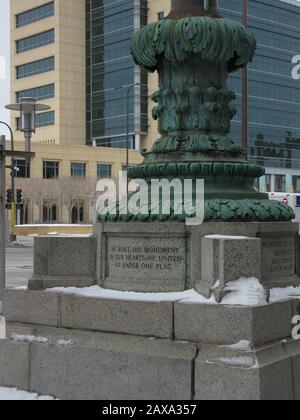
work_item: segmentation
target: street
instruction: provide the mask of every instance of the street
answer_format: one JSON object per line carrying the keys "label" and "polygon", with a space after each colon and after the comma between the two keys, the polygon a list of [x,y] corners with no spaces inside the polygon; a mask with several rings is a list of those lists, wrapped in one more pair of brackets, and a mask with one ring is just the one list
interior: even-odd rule
{"label": "street", "polygon": [[10,288],[15,287],[26,286],[28,280],[32,274],[33,262],[33,238],[27,237],[18,238],[19,242],[19,246],[11,247],[7,246],[6,261],[7,285]]}

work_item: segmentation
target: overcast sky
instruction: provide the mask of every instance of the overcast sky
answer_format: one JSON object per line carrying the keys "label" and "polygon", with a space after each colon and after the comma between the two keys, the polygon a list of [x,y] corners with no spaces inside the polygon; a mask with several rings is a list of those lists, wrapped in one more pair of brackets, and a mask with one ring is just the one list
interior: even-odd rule
{"label": "overcast sky", "polygon": [[[10,39],[9,32],[10,34],[9,21],[9,0],[0,0],[0,120],[5,120],[3,121],[9,122],[9,113],[3,109],[4,105],[10,102],[10,68],[9,61]],[[0,131],[1,134],[8,134],[4,126],[1,126]]]}

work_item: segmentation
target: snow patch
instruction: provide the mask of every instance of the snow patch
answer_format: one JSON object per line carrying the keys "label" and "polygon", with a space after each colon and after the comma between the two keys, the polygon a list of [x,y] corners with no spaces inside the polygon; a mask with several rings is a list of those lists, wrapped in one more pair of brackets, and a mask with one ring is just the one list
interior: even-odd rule
{"label": "snow patch", "polygon": [[76,344],[72,339],[68,340],[61,340],[57,341],[57,345],[64,347],[68,347],[72,346]]}
{"label": "snow patch", "polygon": [[56,292],[94,298],[119,300],[136,301],[159,302],[173,302],[180,301],[207,304],[216,304],[216,300],[214,298],[208,299],[197,293],[194,289],[183,292],[165,293],[146,293],[126,292],[104,289],[98,286],[92,286],[85,288],[77,288],[73,287],[65,288],[58,288],[46,289],[50,292]]}
{"label": "snow patch", "polygon": [[[77,288],[73,287],[65,288],[61,287],[57,288],[47,289],[48,292],[68,294],[84,297],[88,297],[102,299],[123,300],[128,301],[164,302],[183,302],[187,304],[204,304],[217,305],[216,299],[213,295],[209,300],[198,293],[194,289],[182,292],[166,293],[146,293],[126,292],[104,289],[98,286],[92,286],[85,288]],[[225,289],[226,294],[223,299],[221,304],[226,305],[253,306],[267,304],[267,294],[263,287],[257,279],[251,278],[243,278],[236,281],[228,283]],[[215,287],[219,286],[218,281]]]}
{"label": "snow patch", "polygon": [[[257,363],[255,362],[254,362],[253,358],[247,357],[234,357],[232,358],[220,358],[213,361],[213,362],[218,363],[220,363],[224,365],[234,367],[253,368],[257,367]],[[213,363],[208,361],[207,363]]]}
{"label": "snow patch", "polygon": [[25,335],[11,334],[9,337],[10,340],[15,342],[22,343],[29,343],[46,344],[49,342],[48,338],[36,336],[29,335]]}
{"label": "snow patch", "polygon": [[290,286],[292,287],[282,288],[277,288],[271,289],[270,296],[270,303],[274,303],[290,299],[291,298],[299,298],[300,300],[300,287],[294,287]]}
{"label": "snow patch", "polygon": [[254,306],[264,305],[267,304],[267,292],[261,284],[258,279],[254,278],[242,278],[236,281],[229,282],[224,289],[225,295],[222,301],[222,304],[227,305]]}
{"label": "snow patch", "polygon": [[204,237],[207,239],[225,240],[246,240],[251,239],[251,238],[243,236],[238,236],[220,235],[208,235]]}
{"label": "snow patch", "polygon": [[25,392],[26,391],[20,391],[15,388],[8,388],[0,387],[0,401],[21,401],[25,400],[46,401],[55,400],[55,398],[48,396],[39,396],[38,394]]}
{"label": "snow patch", "polygon": [[241,340],[241,341],[237,343],[232,345],[226,345],[221,347],[231,349],[233,350],[245,352],[249,352],[252,351],[252,347],[250,342],[245,340]]}

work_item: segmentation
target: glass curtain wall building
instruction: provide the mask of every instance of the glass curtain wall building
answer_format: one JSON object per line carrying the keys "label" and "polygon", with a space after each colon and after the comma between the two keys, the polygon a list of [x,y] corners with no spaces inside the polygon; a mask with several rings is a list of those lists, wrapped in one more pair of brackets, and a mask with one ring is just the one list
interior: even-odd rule
{"label": "glass curtain wall building", "polygon": [[[135,30],[147,24],[147,0],[86,0],[87,54],[87,144],[99,147],[126,148],[127,116],[129,116],[130,148],[140,148],[140,136],[147,133],[148,125],[148,99],[147,74],[135,65],[130,53],[130,40]],[[127,92],[131,85],[137,85],[130,90],[129,108],[127,110]]]}
{"label": "glass curtain wall building", "polygon": [[[280,168],[291,172],[300,170],[300,81],[292,79],[292,58],[300,53],[300,8],[296,1],[266,0],[250,0],[248,4],[248,21],[249,27],[257,38],[257,52],[253,62],[249,66],[249,160],[269,168]],[[232,136],[236,141],[241,138],[242,103],[241,99],[242,79],[242,72],[237,72],[230,77],[230,86],[238,93],[237,102],[237,108],[239,112],[232,124]],[[242,0],[219,0],[219,6],[222,16],[237,20],[242,21]],[[279,188],[279,174],[277,182],[275,178],[273,184],[269,186],[272,191],[277,188],[287,191],[291,183],[298,184],[296,179],[281,183],[283,187]]]}

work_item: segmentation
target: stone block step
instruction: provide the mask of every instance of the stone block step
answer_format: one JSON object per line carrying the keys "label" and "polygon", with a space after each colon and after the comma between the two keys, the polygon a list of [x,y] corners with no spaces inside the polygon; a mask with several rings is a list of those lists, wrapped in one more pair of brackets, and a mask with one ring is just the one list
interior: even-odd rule
{"label": "stone block step", "polygon": [[192,386],[193,368],[197,353],[197,346],[191,343],[173,342],[168,340],[119,335],[115,334],[84,332],[77,330],[66,330],[47,327],[41,327],[26,325],[7,325],[8,339],[0,341],[0,386],[17,387],[25,391],[34,392],[44,395],[50,395],[63,400],[191,400],[192,396]]}
{"label": "stone block step", "polygon": [[231,344],[243,340],[247,340],[254,346],[261,345],[291,336],[292,326],[291,321],[294,314],[299,314],[299,305],[293,300],[253,307],[204,304],[190,300],[171,299],[167,301],[130,300],[90,297],[51,291],[34,291],[22,289],[5,290],[3,310],[7,322],[15,322],[89,331],[117,333],[170,339],[174,337],[178,340],[215,344]]}

